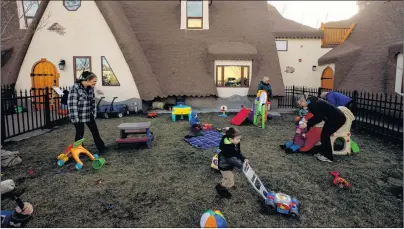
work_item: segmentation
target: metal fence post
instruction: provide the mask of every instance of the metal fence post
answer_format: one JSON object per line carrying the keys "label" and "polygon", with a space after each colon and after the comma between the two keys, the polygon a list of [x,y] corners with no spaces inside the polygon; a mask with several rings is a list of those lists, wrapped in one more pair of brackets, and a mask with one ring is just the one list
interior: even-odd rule
{"label": "metal fence post", "polygon": [[322,88],[320,86],[318,89],[318,96],[316,97],[320,97],[321,96]]}
{"label": "metal fence post", "polygon": [[357,106],[358,92],[356,89],[353,93],[352,102],[352,110],[353,114],[356,114],[357,108]]}
{"label": "metal fence post", "polygon": [[1,100],[1,109],[2,107],[1,114],[1,145],[4,145],[4,141],[6,137],[5,126],[5,106],[2,98]]}
{"label": "metal fence post", "polygon": [[47,86],[45,89],[44,100],[45,124],[44,128],[49,129],[53,126],[51,124],[50,109],[50,102],[49,93],[49,89]]}
{"label": "metal fence post", "polygon": [[290,107],[294,108],[293,107],[293,104],[295,96],[295,87],[293,84],[292,89],[292,95]]}

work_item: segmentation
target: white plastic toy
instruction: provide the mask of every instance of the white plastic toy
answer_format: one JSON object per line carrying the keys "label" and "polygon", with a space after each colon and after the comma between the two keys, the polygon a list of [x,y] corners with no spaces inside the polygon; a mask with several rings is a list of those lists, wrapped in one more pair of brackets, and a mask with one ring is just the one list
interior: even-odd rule
{"label": "white plastic toy", "polygon": [[[331,143],[333,150],[333,154],[336,155],[347,155],[351,154],[351,137],[350,139],[351,133],[350,131],[352,123],[355,119],[355,117],[351,111],[347,108],[343,106],[339,106],[338,108],[344,113],[346,117],[346,121],[344,125],[333,134],[331,136]],[[343,138],[344,140],[344,147],[342,150],[338,151],[334,151],[334,143],[337,138]]]}

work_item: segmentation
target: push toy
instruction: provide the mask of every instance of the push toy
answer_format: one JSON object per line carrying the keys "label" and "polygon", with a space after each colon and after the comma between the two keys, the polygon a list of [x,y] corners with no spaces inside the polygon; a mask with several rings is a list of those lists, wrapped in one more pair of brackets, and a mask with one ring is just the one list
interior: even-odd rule
{"label": "push toy", "polygon": [[114,105],[114,101],[119,97],[114,97],[110,105],[105,105],[99,106],[100,103],[102,99],[106,98],[105,97],[101,97],[97,104],[97,112],[101,117],[101,115],[106,119],[110,118],[109,117],[109,115],[117,115],[118,118],[122,118],[124,114],[129,115],[130,113],[128,106],[129,105],[123,104]]}
{"label": "push toy", "polygon": [[335,177],[333,180],[333,184],[337,186],[342,189],[345,188],[351,188],[351,184],[346,180],[343,178],[339,176],[339,172],[337,171],[332,171],[329,173]]}
{"label": "push toy", "polygon": [[76,162],[75,169],[80,170],[83,166],[83,164],[79,157],[80,154],[83,153],[89,157],[92,162],[92,165],[94,169],[99,169],[105,164],[105,160],[102,158],[98,158],[100,157],[96,154],[92,155],[89,151],[82,146],[82,142],[83,143],[85,139],[83,138],[68,146],[64,152],[57,157],[58,161],[57,163],[60,167],[64,165],[69,159],[70,157],[74,157],[73,158]]}
{"label": "push toy", "polygon": [[264,200],[265,207],[268,212],[272,214],[275,213],[279,213],[287,215],[293,217],[298,217],[299,206],[299,202],[297,199],[283,193],[276,193],[272,191],[267,191],[265,187],[259,178],[249,164],[245,163],[242,170],[247,179],[252,186]]}
{"label": "push toy", "polygon": [[218,116],[223,117],[227,117],[226,113],[227,109],[227,106],[223,105],[220,107],[220,111],[223,113],[218,115]]}

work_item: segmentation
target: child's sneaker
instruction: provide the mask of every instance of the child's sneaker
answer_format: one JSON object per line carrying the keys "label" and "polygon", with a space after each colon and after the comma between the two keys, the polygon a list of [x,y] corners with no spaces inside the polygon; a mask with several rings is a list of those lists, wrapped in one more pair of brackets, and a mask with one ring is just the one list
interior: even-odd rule
{"label": "child's sneaker", "polygon": [[318,160],[325,162],[333,162],[324,156],[320,154],[317,154],[315,155]]}
{"label": "child's sneaker", "polygon": [[228,188],[223,187],[220,183],[215,186],[217,187],[215,187],[220,197],[225,198],[229,198],[227,199],[231,198],[231,193],[226,189]]}
{"label": "child's sneaker", "polygon": [[284,151],[288,154],[291,154],[295,152],[290,148],[289,148]]}
{"label": "child's sneaker", "polygon": [[286,145],[284,143],[283,145],[279,145],[282,150],[285,150],[286,149]]}

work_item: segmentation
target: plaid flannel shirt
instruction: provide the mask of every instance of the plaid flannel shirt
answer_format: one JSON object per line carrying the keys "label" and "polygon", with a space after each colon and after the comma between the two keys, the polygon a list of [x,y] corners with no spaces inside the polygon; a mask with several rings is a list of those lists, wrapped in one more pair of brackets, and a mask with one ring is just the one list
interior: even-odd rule
{"label": "plaid flannel shirt", "polygon": [[94,88],[89,88],[87,93],[86,88],[80,83],[78,84],[74,84],[68,95],[68,105],[69,117],[72,123],[86,122],[90,122],[91,113],[96,119],[97,110],[96,112]]}

